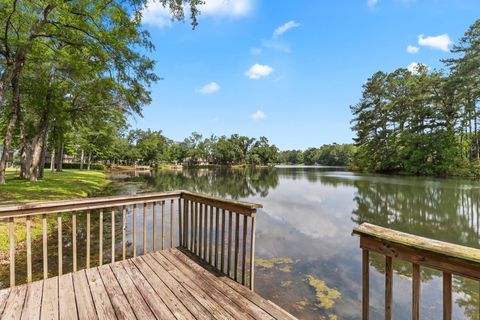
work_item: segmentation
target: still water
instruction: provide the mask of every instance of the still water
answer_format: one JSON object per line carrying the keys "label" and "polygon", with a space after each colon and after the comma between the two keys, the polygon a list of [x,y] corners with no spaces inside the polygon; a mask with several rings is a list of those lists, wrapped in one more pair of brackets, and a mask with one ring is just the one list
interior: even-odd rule
{"label": "still water", "polygon": [[[480,182],[457,179],[443,179],[359,174],[332,168],[306,167],[280,167],[256,169],[202,169],[175,171],[164,170],[156,172],[111,175],[114,182],[106,192],[110,194],[126,194],[183,189],[239,200],[261,203],[263,207],[258,213],[256,241],[256,291],[301,319],[360,319],[361,297],[361,254],[358,237],[351,235],[352,228],[361,223],[368,222],[393,229],[476,248],[480,248],[480,211]],[[454,319],[479,319],[480,283],[457,277],[454,281]],[[422,269],[421,319],[442,319],[441,274],[432,270]],[[393,310],[395,319],[411,319],[411,267],[399,261],[394,261],[394,303]],[[371,260],[371,318],[383,319],[384,257],[372,255]]]}

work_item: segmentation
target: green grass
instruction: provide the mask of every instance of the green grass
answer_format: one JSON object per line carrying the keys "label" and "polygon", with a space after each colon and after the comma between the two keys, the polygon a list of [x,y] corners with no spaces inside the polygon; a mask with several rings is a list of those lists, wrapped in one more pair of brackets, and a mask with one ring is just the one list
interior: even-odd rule
{"label": "green grass", "polygon": [[[6,184],[0,186],[0,205],[17,204],[22,204],[26,203],[83,198],[87,197],[93,193],[100,191],[110,183],[104,172],[96,171],[65,170],[59,173],[52,173],[46,170],[44,179],[34,182],[25,181],[18,178],[18,172],[14,170],[8,170],[6,177]],[[9,237],[8,224],[4,223],[0,223],[0,260],[4,258],[9,246]],[[22,246],[26,238],[26,230],[24,222],[25,219],[19,218],[14,221],[16,221],[14,231],[16,244]],[[31,225],[32,239],[42,234],[41,223],[40,219],[34,218]],[[55,219],[48,219],[48,231],[53,230],[56,226]]]}

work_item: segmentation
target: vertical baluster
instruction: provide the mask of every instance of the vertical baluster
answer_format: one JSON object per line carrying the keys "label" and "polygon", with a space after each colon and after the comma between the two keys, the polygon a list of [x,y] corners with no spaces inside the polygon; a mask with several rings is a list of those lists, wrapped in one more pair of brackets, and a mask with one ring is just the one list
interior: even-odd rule
{"label": "vertical baluster", "polygon": [[156,251],[156,241],[157,237],[156,232],[156,202],[153,202],[152,206],[153,224],[153,238],[152,243],[153,251]]}
{"label": "vertical baluster", "polygon": [[173,248],[174,246],[174,199],[171,199],[170,206],[170,248]]}
{"label": "vertical baluster", "polygon": [[209,220],[210,220],[209,235],[209,254],[208,263],[212,264],[212,259],[213,253],[212,249],[213,239],[213,207],[211,206],[209,206],[209,211],[210,215]]}
{"label": "vertical baluster", "polygon": [[43,254],[43,275],[44,279],[48,279],[48,259],[47,232],[47,215],[43,213],[42,218],[42,234]]}
{"label": "vertical baluster", "polygon": [[208,245],[208,216],[207,205],[202,205],[202,212],[204,212],[204,240],[203,259],[205,260],[207,259]]}
{"label": "vertical baluster", "polygon": [[385,267],[386,272],[385,273],[385,320],[391,320],[392,316],[392,298],[393,280],[392,275],[393,277],[393,272],[392,257],[386,256]]}
{"label": "vertical baluster", "polygon": [[73,272],[76,272],[77,270],[77,246],[76,235],[77,231],[76,218],[76,212],[72,212],[72,241],[73,261]]}
{"label": "vertical baluster", "polygon": [[250,243],[250,290],[254,291],[254,278],[255,256],[254,258],[255,250],[255,235],[256,221],[255,214],[252,214],[251,219],[251,233],[250,238],[251,236]]}
{"label": "vertical baluster", "polygon": [[203,218],[203,207],[201,203],[198,204],[199,218],[198,225],[199,233],[198,240],[199,238],[198,253],[199,257],[202,257],[203,252],[203,230],[202,226]]}
{"label": "vertical baluster", "polygon": [[136,212],[136,204],[134,204],[133,207],[133,243],[133,256],[136,257],[136,241],[137,235],[136,237],[137,229]]}
{"label": "vertical baluster", "polygon": [[15,245],[14,224],[14,218],[9,218],[9,233],[10,253],[10,287],[14,287],[15,285]]}
{"label": "vertical baluster", "polygon": [[125,260],[126,258],[126,206],[123,206],[122,209],[122,260]]}
{"label": "vertical baluster", "polygon": [[32,267],[31,246],[31,217],[27,215],[26,220],[26,236],[27,256],[27,281],[29,284],[32,280]]}
{"label": "vertical baluster", "polygon": [[188,248],[188,200],[184,200],[183,203],[184,206],[182,207],[184,208],[183,213],[183,223],[184,221],[183,228],[183,246],[186,248]]}
{"label": "vertical baluster", "polygon": [[58,274],[59,276],[63,274],[63,253],[62,228],[62,218],[61,213],[57,213],[57,220],[58,228],[57,226],[58,234],[58,245],[57,243],[58,249]]}
{"label": "vertical baluster", "polygon": [[112,208],[111,215],[111,263],[114,263],[115,261],[115,212],[114,208]]}
{"label": "vertical baluster", "polygon": [[146,223],[147,217],[147,203],[144,203],[143,208],[143,254],[146,254],[147,252],[147,221]]}
{"label": "vertical baluster", "polygon": [[[451,273],[443,272],[443,319],[446,320],[451,320],[452,318],[452,275]],[[480,313],[480,308],[479,311]]]}
{"label": "vertical baluster", "polygon": [[369,318],[369,251],[364,249],[362,251],[362,320],[368,320]]}
{"label": "vertical baluster", "polygon": [[189,211],[190,220],[189,224],[190,232],[190,241],[189,250],[193,252],[194,234],[194,218],[193,220],[194,212],[194,205],[193,201],[189,201],[190,208]]}
{"label": "vertical baluster", "polygon": [[238,268],[239,242],[239,221],[240,221],[239,217],[239,213],[236,213],[235,228],[235,239],[234,258],[234,280],[237,281],[238,272]]}
{"label": "vertical baluster", "polygon": [[418,320],[419,318],[420,304],[420,266],[417,264],[413,263],[412,274],[412,319],[414,320]]}
{"label": "vertical baluster", "polygon": [[87,231],[86,240],[86,267],[87,269],[90,268],[90,245],[91,239],[90,220],[91,214],[89,208],[86,212],[86,227]]}
{"label": "vertical baluster", "polygon": [[248,216],[244,215],[243,224],[243,233],[242,242],[243,240],[242,249],[242,285],[245,285],[246,281],[246,255],[247,235],[247,217]]}
{"label": "vertical baluster", "polygon": [[99,214],[99,265],[101,266],[103,263],[103,209],[100,209]]}
{"label": "vertical baluster", "polygon": [[228,235],[227,254],[227,275],[230,276],[231,276],[231,257],[232,237],[232,220],[233,214],[232,216],[232,211],[229,211],[228,214],[229,218],[228,223]]}
{"label": "vertical baluster", "polygon": [[193,223],[193,252],[198,255],[198,231],[198,203],[194,203]]}
{"label": "vertical baluster", "polygon": [[165,246],[165,201],[162,201],[162,217],[161,222],[162,228],[162,250],[164,250]]}
{"label": "vertical baluster", "polygon": [[183,241],[182,218],[182,214],[181,207],[182,209],[181,202],[181,198],[179,198],[178,201],[178,228],[179,226],[178,234],[178,238],[179,246],[183,246]]}
{"label": "vertical baluster", "polygon": [[224,268],[225,254],[225,210],[223,209],[221,210],[222,214],[222,219],[221,244],[221,271],[224,272],[225,272]]}
{"label": "vertical baluster", "polygon": [[214,265],[217,269],[218,267],[218,251],[219,233],[219,208],[215,208],[215,244]]}

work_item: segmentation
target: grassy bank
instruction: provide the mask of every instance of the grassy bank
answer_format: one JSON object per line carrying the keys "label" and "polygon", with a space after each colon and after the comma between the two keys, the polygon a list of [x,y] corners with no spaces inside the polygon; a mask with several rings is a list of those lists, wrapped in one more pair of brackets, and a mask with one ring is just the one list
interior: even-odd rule
{"label": "grassy bank", "polygon": [[[100,191],[110,183],[105,173],[100,171],[65,170],[59,173],[45,172],[45,178],[36,182],[25,181],[18,178],[18,173],[14,170],[7,171],[5,186],[0,184],[0,205],[15,204],[82,198],[87,197],[93,193]],[[0,223],[0,259],[5,258],[5,253],[8,249],[9,238],[8,233],[8,225],[4,223]],[[15,234],[15,239],[19,246],[22,246],[26,238],[26,230],[20,219],[16,219]],[[36,219],[32,219],[32,239],[41,234],[41,223]],[[48,227],[49,231],[56,227],[54,219],[49,219]]]}

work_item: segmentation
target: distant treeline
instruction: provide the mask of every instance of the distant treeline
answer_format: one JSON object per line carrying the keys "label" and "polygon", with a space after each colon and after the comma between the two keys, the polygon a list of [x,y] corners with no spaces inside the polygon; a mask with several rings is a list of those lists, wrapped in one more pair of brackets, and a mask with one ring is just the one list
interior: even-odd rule
{"label": "distant treeline", "polygon": [[353,129],[356,133],[355,141],[358,148],[353,163],[359,169],[376,172],[400,172],[425,175],[480,175],[480,129],[479,124],[480,108],[480,20],[477,20],[451,50],[456,56],[442,61],[448,70],[429,70],[428,66],[418,65],[415,70],[399,69],[389,73],[380,71],[374,74],[363,86],[363,92],[361,100],[351,108],[353,115]]}
{"label": "distant treeline", "polygon": [[332,143],[334,144],[323,145],[318,148],[310,148],[304,151],[298,150],[288,150],[279,152],[277,159],[277,162],[281,164],[297,164],[314,165],[337,166],[350,166],[356,149],[353,144],[340,144]]}

